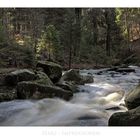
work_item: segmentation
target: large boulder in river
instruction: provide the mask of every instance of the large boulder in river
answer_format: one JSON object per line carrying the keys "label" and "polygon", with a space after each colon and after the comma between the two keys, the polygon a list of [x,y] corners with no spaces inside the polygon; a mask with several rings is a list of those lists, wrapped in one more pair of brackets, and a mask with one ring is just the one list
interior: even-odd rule
{"label": "large boulder in river", "polygon": [[70,69],[70,70],[65,72],[62,77],[63,82],[64,81],[68,81],[73,82],[76,84],[80,84],[82,80],[82,79],[79,73],[79,70],[74,69]]}
{"label": "large boulder in river", "polygon": [[0,88],[0,102],[13,100],[17,98],[17,96],[15,91],[16,90],[10,87],[2,86]]}
{"label": "large boulder in river", "polygon": [[5,80],[5,84],[10,86],[14,86],[17,85],[18,82],[25,81],[29,81],[37,79],[36,78],[36,77],[35,73],[27,69],[21,69],[14,71],[6,75]]}
{"label": "large boulder in river", "polygon": [[83,83],[93,83],[94,81],[93,76],[91,75],[83,75],[85,76],[81,76],[83,80]]}
{"label": "large boulder in river", "polygon": [[74,94],[70,91],[68,91],[56,86],[51,86],[40,84],[35,81],[31,82],[32,81],[26,81],[18,83],[17,88],[17,95],[18,99],[36,99],[49,98],[58,97],[66,100],[70,100],[73,95]]}
{"label": "large boulder in river", "polygon": [[16,94],[12,93],[2,92],[4,93],[0,93],[0,102],[13,100],[16,99]]}
{"label": "large boulder in river", "polygon": [[7,75],[8,74],[18,69],[14,68],[0,68],[0,86],[4,86],[5,84],[5,78]]}
{"label": "large boulder in river", "polygon": [[68,81],[74,84],[81,85],[85,84],[86,83],[92,83],[93,82],[93,78],[92,75],[89,75],[85,76],[87,75],[84,76],[80,75],[80,74],[79,70],[75,69],[70,69],[70,70],[65,72],[62,77],[63,82],[64,81]]}
{"label": "large boulder in river", "polygon": [[38,84],[42,84],[50,86],[54,86],[53,82],[52,82],[48,76],[43,72],[41,71],[37,71],[36,74],[36,80],[35,80]]}
{"label": "large boulder in river", "polygon": [[52,81],[54,83],[58,82],[60,79],[62,75],[62,67],[59,65],[53,62],[45,61],[46,62],[42,61],[41,61],[39,62],[38,62],[36,67],[38,68],[39,67],[43,68],[44,71],[49,77]]}
{"label": "large boulder in river", "polygon": [[136,107],[140,106],[140,83],[139,85],[135,87],[132,91],[129,92],[125,99],[125,103],[127,108],[130,109],[136,108]]}
{"label": "large boulder in river", "polygon": [[111,126],[140,126],[140,106],[136,108],[128,111],[126,112],[118,112],[113,114],[110,118],[108,122],[108,125]]}
{"label": "large boulder in river", "polygon": [[65,90],[67,90],[73,92],[73,93],[78,92],[78,87],[74,84],[70,82],[65,81],[61,81],[61,79],[57,84],[56,82],[56,86],[57,86]]}

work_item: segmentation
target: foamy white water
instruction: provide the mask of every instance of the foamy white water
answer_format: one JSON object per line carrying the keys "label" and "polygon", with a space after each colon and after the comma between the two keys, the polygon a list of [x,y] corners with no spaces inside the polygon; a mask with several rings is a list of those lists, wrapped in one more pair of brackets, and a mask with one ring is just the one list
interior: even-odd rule
{"label": "foamy white water", "polygon": [[[101,75],[97,75],[96,73],[102,70],[82,70],[80,74],[85,75],[88,73],[92,74],[94,77],[94,83],[88,84],[83,85],[85,86],[79,86],[80,92],[74,94],[74,96],[71,100],[67,102],[58,98],[54,99],[50,99],[48,98],[40,100],[15,100],[13,101],[0,103],[0,126],[6,125],[11,126],[37,126],[35,125],[44,126],[100,126],[108,126],[108,120],[111,114],[118,111],[125,111],[126,109],[122,104],[124,103],[123,99],[130,89],[131,89],[139,83],[140,75],[140,68],[135,66],[130,66],[136,69],[136,73],[128,73],[125,75],[119,73],[113,72],[105,72]],[[113,75],[112,77],[112,73],[114,73]]]}

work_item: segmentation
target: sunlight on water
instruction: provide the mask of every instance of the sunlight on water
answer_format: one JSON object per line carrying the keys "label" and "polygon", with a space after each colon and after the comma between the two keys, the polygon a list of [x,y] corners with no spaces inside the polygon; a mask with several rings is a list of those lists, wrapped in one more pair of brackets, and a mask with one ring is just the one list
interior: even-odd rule
{"label": "sunlight on water", "polygon": [[27,125],[31,125],[61,126],[106,126],[109,118],[111,114],[117,111],[124,111],[127,109],[119,104],[124,104],[123,100],[126,93],[129,89],[133,87],[138,83],[139,77],[140,72],[138,67],[136,67],[136,73],[131,73],[126,75],[116,74],[115,77],[111,77],[109,73],[105,73],[101,75],[96,75],[97,70],[85,70],[80,72],[83,74],[92,73],[95,82],[90,84],[86,84],[83,86],[79,86],[80,92],[74,94],[74,97],[68,102],[62,100],[57,98],[55,99],[49,99],[35,100],[37,101],[31,100],[18,100],[7,102],[0,103],[0,125]]}

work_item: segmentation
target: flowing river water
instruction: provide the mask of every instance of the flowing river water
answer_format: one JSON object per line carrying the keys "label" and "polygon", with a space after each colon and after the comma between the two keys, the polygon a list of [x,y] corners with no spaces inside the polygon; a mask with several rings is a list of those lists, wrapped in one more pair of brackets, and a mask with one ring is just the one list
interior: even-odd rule
{"label": "flowing river water", "polygon": [[16,100],[5,102],[0,103],[0,126],[107,126],[109,117],[115,112],[121,111],[125,111],[127,110],[124,105],[124,98],[130,90],[134,88],[138,84],[140,80],[140,68],[135,66],[131,66],[136,72],[129,73],[119,73],[112,71],[105,72],[100,75],[97,75],[98,72],[105,70],[106,69],[92,70],[81,70],[81,75],[92,74],[94,77],[94,83],[84,85],[79,87],[80,92],[74,94],[74,96],[69,102],[65,101],[58,98],[54,99],[50,99],[48,98],[40,100]]}

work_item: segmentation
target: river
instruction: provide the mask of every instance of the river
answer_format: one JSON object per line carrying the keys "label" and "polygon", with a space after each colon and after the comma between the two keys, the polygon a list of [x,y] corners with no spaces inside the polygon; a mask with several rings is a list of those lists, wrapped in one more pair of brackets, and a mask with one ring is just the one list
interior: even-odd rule
{"label": "river", "polygon": [[94,83],[84,85],[79,87],[80,92],[74,94],[73,98],[69,102],[59,99],[60,98],[50,99],[48,98],[40,100],[16,100],[5,102],[0,103],[0,126],[107,126],[109,117],[115,112],[121,111],[125,111],[127,110],[124,104],[124,99],[128,92],[132,89],[139,83],[140,79],[140,68],[136,66],[130,66],[137,72],[125,73],[118,73],[114,71],[103,72],[101,75],[96,74],[107,69],[91,70],[82,70],[80,71],[82,75],[91,74],[94,76]]}

